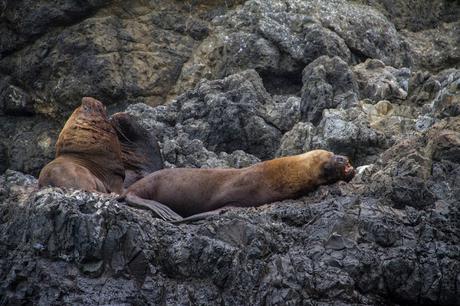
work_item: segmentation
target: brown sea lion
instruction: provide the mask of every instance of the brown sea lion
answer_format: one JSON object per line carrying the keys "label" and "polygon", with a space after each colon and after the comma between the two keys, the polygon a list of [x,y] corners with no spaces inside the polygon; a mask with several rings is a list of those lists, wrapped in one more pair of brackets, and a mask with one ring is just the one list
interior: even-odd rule
{"label": "brown sea lion", "polygon": [[100,101],[89,97],[84,97],[80,106],[75,110],[67,121],[59,135],[56,145],[56,152],[55,159],[46,165],[41,171],[39,177],[39,187],[50,186],[73,188],[94,192],[108,193],[113,192],[121,194],[123,190],[124,170],[122,159],[121,147],[116,132],[108,120],[105,107]]}
{"label": "brown sea lion", "polygon": [[184,168],[166,169],[155,172],[133,184],[117,199],[125,200],[128,205],[151,210],[163,219],[170,221],[179,221],[200,219],[216,212],[226,207],[249,207],[301,196],[321,185],[334,183],[340,180],[350,181],[356,173],[347,158],[324,150],[315,150],[299,155],[279,158],[259,163],[252,166],[240,169],[202,169]]}
{"label": "brown sea lion", "polygon": [[126,113],[120,112],[111,116],[110,121],[116,132],[121,146],[123,164],[125,169],[125,177],[123,185],[126,188],[151,173],[164,168],[164,164],[159,145],[156,137],[140,125],[133,117]]}

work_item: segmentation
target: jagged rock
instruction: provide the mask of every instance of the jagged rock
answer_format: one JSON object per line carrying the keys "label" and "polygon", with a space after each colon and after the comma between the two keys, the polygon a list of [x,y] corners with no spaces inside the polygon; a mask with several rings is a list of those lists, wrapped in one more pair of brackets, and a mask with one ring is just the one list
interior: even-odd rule
{"label": "jagged rock", "polygon": [[413,104],[417,106],[423,106],[423,105],[431,102],[436,96],[441,88],[441,85],[438,80],[437,80],[427,72],[418,71],[411,78],[409,82],[409,94],[410,98],[408,100]]}
{"label": "jagged rock", "polygon": [[373,0],[367,2],[374,7],[382,11],[395,25],[396,29],[407,29],[414,32],[435,27],[441,23],[446,23],[456,21],[457,17],[460,13],[460,7],[453,1],[434,0],[404,1]]}
{"label": "jagged rock", "polygon": [[389,145],[385,136],[377,130],[369,128],[367,120],[362,116],[356,114],[356,109],[352,109],[350,112],[339,110],[328,110],[323,113],[323,118],[317,128],[316,132],[308,149],[323,148],[330,150],[338,154],[348,155],[356,163],[360,164],[372,162],[371,160],[375,159],[375,154],[382,150]]}
{"label": "jagged rock", "polygon": [[311,148],[312,137],[316,132],[315,127],[311,123],[305,122],[299,122],[289,131],[283,135],[281,141],[279,150],[277,154],[279,156],[286,156],[290,155],[301,154]]}
{"label": "jagged rock", "polygon": [[419,116],[416,121],[415,126],[416,130],[420,132],[424,132],[428,130],[435,122],[436,120],[432,117],[424,115],[423,116]]}
{"label": "jagged rock", "polygon": [[0,37],[1,47],[0,53],[2,57],[15,51],[44,33],[48,30],[53,29],[61,25],[69,25],[91,15],[94,11],[110,2],[106,0],[89,1],[76,5],[71,1],[34,1],[33,3],[29,1],[18,2],[14,1],[5,1],[2,5],[3,13],[0,21],[5,31]]}
{"label": "jagged rock", "polygon": [[455,70],[448,74],[445,80],[441,84],[442,88],[432,103],[432,109],[435,116],[439,118],[451,117],[460,116],[460,70]]}
{"label": "jagged rock", "polygon": [[375,127],[370,128],[371,123],[369,118],[365,116],[360,108],[355,107],[345,110],[335,110],[331,109],[323,111],[323,118],[316,128],[311,123],[301,122],[297,123],[291,130],[283,135],[277,155],[280,156],[297,154],[318,148],[330,150],[338,154],[343,154],[349,156],[355,164],[361,165],[375,161],[377,154],[385,150],[391,144],[393,135],[390,133],[386,134]]}
{"label": "jagged rock", "polygon": [[[251,0],[236,9],[214,19],[212,24],[217,30],[204,40],[192,57],[184,66],[175,88],[176,94],[191,88],[203,78],[211,79],[220,78],[247,69],[256,69],[268,83],[272,75],[277,74],[284,84],[299,85],[303,67],[321,56],[338,57],[348,63],[356,63],[368,58],[380,59],[388,65],[397,66],[410,65],[411,60],[394,27],[381,13],[369,7],[350,2],[338,0],[327,3],[315,0],[303,1],[271,1]],[[271,93],[277,89],[268,88]]]}
{"label": "jagged rock", "polygon": [[266,114],[264,117],[279,130],[282,132],[286,132],[292,129],[295,124],[300,121],[301,117],[300,108],[301,103],[301,99],[297,97],[293,96],[273,96],[273,103],[269,103],[269,100],[264,106],[264,111]]}
{"label": "jagged rock", "polygon": [[437,72],[443,69],[450,68],[458,64],[460,60],[460,56],[457,47],[460,43],[460,39],[458,33],[460,26],[459,15],[460,17],[460,6],[457,2],[457,6],[456,21],[449,23],[441,23],[436,28],[415,32],[404,30],[401,31],[401,36],[409,51],[414,63],[412,64],[420,69],[425,69]]}
{"label": "jagged rock", "polygon": [[458,87],[460,77],[460,73],[458,69],[446,69],[435,75],[426,72],[419,71],[412,76],[409,82],[409,95],[408,102],[417,106],[424,106],[427,113],[432,112],[435,116],[440,117],[457,116],[455,109],[456,102],[458,101]]}
{"label": "jagged rock", "polygon": [[450,161],[456,163],[460,163],[460,133],[451,131],[444,131],[439,133],[433,141],[436,148],[433,153],[433,158],[436,160],[445,160]]}
{"label": "jagged rock", "polygon": [[231,154],[224,152],[217,154],[204,148],[203,142],[197,139],[190,140],[187,134],[181,132],[175,140],[166,140],[162,145],[164,158],[171,166],[184,167],[201,167],[205,168],[228,167],[235,167],[239,168],[251,165],[260,161],[257,157],[240,150],[233,151]]}
{"label": "jagged rock", "polygon": [[8,167],[8,159],[7,152],[5,144],[0,142],[0,173],[3,173]]}
{"label": "jagged rock", "polygon": [[[265,90],[261,79],[255,70],[249,70],[244,72],[232,75],[222,80],[204,81],[197,85],[195,89],[181,96],[171,104],[151,113],[149,128],[155,127],[155,133],[161,132],[163,138],[173,138],[180,134],[185,133],[188,138],[200,140],[205,144],[207,149],[217,153],[222,152],[231,153],[236,150],[241,150],[261,158],[271,158],[277,150],[281,137],[281,133],[275,125],[285,121],[283,117],[297,101],[292,99],[288,102],[276,105],[269,94]],[[134,109],[128,109],[133,116],[140,117],[141,122],[146,122],[141,111]],[[289,113],[295,117],[295,109]],[[295,118],[287,126],[294,125]],[[281,125],[280,128],[286,128]]]}
{"label": "jagged rock", "polygon": [[410,75],[410,70],[406,68],[399,69],[399,70],[392,67],[388,67],[381,61],[373,59],[368,59],[363,63],[353,67],[353,72],[359,87],[360,97],[362,99],[369,99],[377,102],[381,100],[404,100],[407,96],[408,87]]}
{"label": "jagged rock", "polygon": [[[459,133],[460,129],[458,116],[449,121],[440,122],[419,136],[413,136],[400,141],[383,153],[379,162],[381,170],[374,172],[369,176],[370,192],[374,195],[378,194],[389,195],[391,203],[397,207],[409,205],[421,209],[425,207],[432,207],[436,201],[443,200],[456,201],[459,187],[455,185],[457,180],[458,164],[457,154],[460,143]],[[447,184],[453,184],[455,190],[447,191]],[[435,168],[437,173],[433,173]]]}
{"label": "jagged rock", "polygon": [[322,55],[326,55],[330,57],[338,56],[346,62],[351,62],[351,53],[344,41],[338,34],[325,27],[318,24],[312,24],[305,28],[306,32],[304,40],[305,42],[305,48],[303,60],[304,62],[309,63]]}
{"label": "jagged rock", "polygon": [[346,108],[357,105],[358,97],[358,86],[351,70],[347,64],[338,57],[331,58],[326,56],[322,56],[304,68],[302,80],[303,82],[302,92],[301,109],[302,118],[316,124],[321,120],[322,110],[332,108]]}
{"label": "jagged rock", "polygon": [[5,2],[0,23],[5,30],[0,36],[0,55],[0,70],[8,74],[22,88],[26,88],[32,99],[36,97],[46,101],[51,107],[46,110],[36,109],[42,113],[47,110],[54,116],[65,117],[76,107],[82,96],[93,96],[108,104],[131,102],[143,102],[155,105],[164,103],[180,72],[182,66],[209,31],[207,18],[204,13],[226,5],[232,5],[239,1],[229,1],[225,4],[213,2],[203,5],[190,5],[181,2],[159,1],[155,3],[96,0],[79,4],[74,1],[41,1]]}
{"label": "jagged rock", "polygon": [[26,117],[19,120],[17,116],[1,117],[0,134],[7,136],[3,143],[5,156],[4,162],[0,168],[7,168],[16,169],[37,176],[43,166],[54,158],[55,149],[54,147],[58,134],[58,125],[54,122],[42,120],[37,121],[30,117]]}
{"label": "jagged rock", "polygon": [[0,105],[2,105],[4,113],[8,115],[30,115],[34,113],[33,105],[32,101],[28,94],[16,86],[10,85],[1,93],[0,98],[2,101]]}
{"label": "jagged rock", "polygon": [[409,105],[392,103],[386,100],[382,100],[375,104],[366,103],[362,101],[359,106],[366,115],[369,122],[370,127],[383,133],[387,138],[399,138],[403,135],[411,135],[416,130],[425,130],[435,123],[432,117],[421,115],[421,110],[415,107]]}

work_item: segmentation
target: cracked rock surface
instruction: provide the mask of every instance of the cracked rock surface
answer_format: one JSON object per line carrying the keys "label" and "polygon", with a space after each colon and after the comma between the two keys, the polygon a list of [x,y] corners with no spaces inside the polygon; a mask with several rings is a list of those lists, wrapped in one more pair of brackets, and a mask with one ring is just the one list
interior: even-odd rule
{"label": "cracked rock surface", "polygon": [[[460,305],[460,105],[459,34],[460,7],[457,1],[320,0],[178,1],[6,1],[0,3],[0,305],[34,304],[41,305],[379,305]],[[348,155],[359,174],[350,182],[324,186],[301,198],[269,204],[257,208],[233,209],[207,220],[176,226],[155,218],[149,212],[128,207],[107,195],[55,188],[37,189],[37,176],[41,168],[54,157],[54,144],[67,116],[79,104],[82,96],[94,96],[106,104],[110,113],[125,110],[158,139],[167,167],[245,167],[260,161],[321,148]]]}

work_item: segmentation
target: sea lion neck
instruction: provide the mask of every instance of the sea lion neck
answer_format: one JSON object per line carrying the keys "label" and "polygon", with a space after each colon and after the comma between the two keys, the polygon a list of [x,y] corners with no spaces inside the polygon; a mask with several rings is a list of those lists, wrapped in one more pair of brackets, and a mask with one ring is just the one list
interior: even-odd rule
{"label": "sea lion neck", "polygon": [[[110,163],[105,156],[101,156],[89,154],[81,153],[67,153],[63,154],[66,158],[70,159],[77,164],[82,166],[86,168],[103,182],[107,182],[112,182],[114,176],[119,176],[123,181],[124,177],[124,168],[121,161],[112,160]],[[113,186],[106,186],[108,189],[113,191]],[[107,185],[111,185],[110,183]]]}
{"label": "sea lion neck", "polygon": [[56,157],[63,155],[71,157],[78,164],[89,167],[96,176],[102,179],[109,179],[113,174],[124,177],[124,170],[122,158],[121,146],[118,140],[115,130],[107,119],[105,115],[97,113],[86,116],[83,112],[76,110],[66,123],[58,138],[56,145]]}

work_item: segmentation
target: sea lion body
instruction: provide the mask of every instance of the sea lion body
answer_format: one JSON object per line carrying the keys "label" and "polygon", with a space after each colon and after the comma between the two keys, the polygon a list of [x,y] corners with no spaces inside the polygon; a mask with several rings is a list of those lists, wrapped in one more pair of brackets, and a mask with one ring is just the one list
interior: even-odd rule
{"label": "sea lion body", "polygon": [[64,155],[58,157],[49,163],[42,169],[39,180],[39,187],[48,186],[57,186],[67,188],[76,188],[92,192],[97,192],[110,193],[103,181],[93,174],[89,169],[92,168],[82,164],[79,159],[73,159],[68,156]]}
{"label": "sea lion body", "polygon": [[301,196],[313,190],[320,185],[332,183],[341,180],[348,180],[353,177],[354,171],[346,158],[324,150],[315,150],[299,155],[280,158],[259,163],[252,166],[240,169],[200,169],[186,168],[164,169],[151,174],[135,183],[126,190],[120,199],[127,199],[128,204],[135,202],[137,198],[151,200],[155,203],[160,203],[171,209],[182,217],[186,217],[223,208],[227,206],[249,207]]}
{"label": "sea lion body", "polygon": [[120,144],[115,131],[108,120],[104,105],[96,99],[84,97],[81,106],[76,109],[69,118],[63,128],[56,143],[56,157],[41,170],[39,177],[39,187],[50,186],[74,188],[95,192],[101,192],[108,193],[113,192],[121,194],[123,190],[124,171]]}

